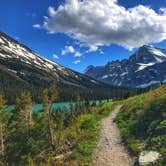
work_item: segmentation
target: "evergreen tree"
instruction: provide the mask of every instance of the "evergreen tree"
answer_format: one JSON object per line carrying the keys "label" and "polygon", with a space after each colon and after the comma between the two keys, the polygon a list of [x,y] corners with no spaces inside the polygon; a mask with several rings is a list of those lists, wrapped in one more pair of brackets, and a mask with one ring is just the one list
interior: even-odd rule
{"label": "evergreen tree", "polygon": [[17,96],[16,103],[16,110],[18,111],[20,122],[21,122],[28,128],[32,127],[33,123],[32,118],[32,106],[33,104],[30,92],[22,92],[20,96],[18,98]]}
{"label": "evergreen tree", "polygon": [[52,148],[53,150],[55,147],[55,143],[54,128],[54,124],[52,119],[52,115],[51,115],[53,107],[53,102],[55,102],[55,101],[58,97],[58,93],[59,95],[57,88],[54,86],[49,87],[51,88],[45,89],[41,92],[41,101],[43,105],[44,109],[46,112],[46,114],[48,118],[49,135],[49,141]]}
{"label": "evergreen tree", "polygon": [[30,152],[30,147],[28,142],[31,138],[31,131],[33,127],[34,123],[32,118],[32,114],[31,110],[33,103],[31,98],[31,94],[29,92],[25,91],[26,92],[22,92],[16,99],[15,106],[15,110],[12,111],[12,115],[8,124],[7,129],[8,134],[7,137],[8,142],[6,144],[7,147],[6,152],[6,158],[8,165],[24,165],[25,160],[24,160]]}

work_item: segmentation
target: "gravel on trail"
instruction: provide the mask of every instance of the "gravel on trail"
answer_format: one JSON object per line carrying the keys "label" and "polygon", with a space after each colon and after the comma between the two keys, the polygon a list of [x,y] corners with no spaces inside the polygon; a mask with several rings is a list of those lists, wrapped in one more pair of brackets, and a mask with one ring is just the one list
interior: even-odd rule
{"label": "gravel on trail", "polygon": [[121,106],[117,106],[113,112],[106,118],[102,120],[101,124],[102,126],[99,143],[94,151],[93,158],[92,166],[132,166],[134,165],[134,161],[132,157],[129,154],[126,148],[122,142],[119,129],[118,130],[117,124],[113,121],[116,116],[120,110]]}

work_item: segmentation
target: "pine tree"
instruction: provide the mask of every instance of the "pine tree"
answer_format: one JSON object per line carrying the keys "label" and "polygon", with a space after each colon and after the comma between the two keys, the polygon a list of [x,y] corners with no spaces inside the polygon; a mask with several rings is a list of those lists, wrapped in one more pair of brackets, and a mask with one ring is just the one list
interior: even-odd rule
{"label": "pine tree", "polygon": [[28,92],[22,92],[20,96],[18,98],[17,96],[16,103],[16,108],[18,112],[19,118],[21,123],[25,125],[25,127],[29,128],[33,126],[32,113],[32,109],[31,111],[33,103],[31,96],[32,95]]}
{"label": "pine tree", "polygon": [[29,145],[28,142],[31,138],[32,135],[31,134],[32,128],[34,127],[34,123],[32,117],[32,111],[31,113],[33,103],[31,98],[31,94],[29,92],[25,91],[24,91],[16,98],[15,105],[15,110],[12,111],[12,118],[11,116],[10,122],[7,127],[8,131],[7,140],[8,140],[7,144],[6,153],[6,159],[8,163],[8,165],[24,165],[23,163],[22,156],[27,156],[30,147],[30,143]]}
{"label": "pine tree", "polygon": [[46,112],[47,117],[48,119],[49,135],[49,141],[52,148],[53,150],[55,147],[55,142],[54,133],[54,129],[53,125],[54,125],[51,114],[52,113],[53,105],[53,101],[54,103],[57,98],[59,93],[58,92],[57,88],[54,86],[49,87],[51,88],[45,89],[41,92],[41,101],[43,105],[44,109]]}

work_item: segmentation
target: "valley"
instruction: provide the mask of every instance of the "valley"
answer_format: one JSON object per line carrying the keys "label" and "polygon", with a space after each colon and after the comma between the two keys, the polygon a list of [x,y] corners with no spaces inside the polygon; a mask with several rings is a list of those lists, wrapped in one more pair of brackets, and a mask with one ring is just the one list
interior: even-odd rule
{"label": "valley", "polygon": [[[165,83],[165,50],[144,46],[139,49],[137,53],[130,57],[129,60],[111,62],[106,67],[89,67],[87,71],[87,76],[64,67],[56,63],[42,57],[25,46],[19,43],[3,33],[0,33],[0,101],[0,139],[1,143],[0,150],[0,163],[2,166],[41,165],[76,166],[80,165],[109,166],[132,166],[139,163],[141,152],[152,150],[160,154],[160,158],[155,162],[158,166],[164,166],[166,162],[165,153],[165,112],[166,90],[165,85],[155,86],[149,89],[149,85]],[[126,77],[130,77],[130,84],[118,84],[117,81],[110,83],[105,76],[101,74],[105,74],[114,70],[119,73],[117,77],[121,79],[128,80]],[[150,83],[143,79],[144,75],[149,73],[158,81],[151,79],[151,76],[146,77]],[[140,74],[143,82],[136,80],[136,86],[133,78],[139,76],[136,74]],[[92,79],[93,75],[88,73],[97,73],[98,76]],[[128,74],[135,70],[133,77]],[[101,76],[106,80],[104,80],[97,77]],[[125,64],[131,64],[128,68]],[[150,50],[153,55],[149,56]],[[122,75],[119,71],[123,71]]]}
{"label": "valley", "polygon": [[15,100],[16,96],[20,93],[20,90],[27,90],[32,92],[34,96],[33,95],[34,99],[37,103],[39,101],[37,97],[39,92],[42,88],[46,88],[54,84],[58,87],[59,92],[58,101],[76,101],[78,97],[82,99],[89,98],[87,99],[93,100],[110,98],[112,99],[121,96],[122,98],[130,94],[139,93],[137,89],[134,90],[129,88],[124,87],[112,86],[96,80],[92,78],[77,72],[64,67],[41,56],[36,53],[24,45],[19,43],[7,35],[1,32],[0,35],[0,91],[3,91],[7,97],[9,102],[12,104]]}
{"label": "valley", "polygon": [[166,1],[161,0],[49,0],[0,0],[0,7],[0,166],[166,166]]}
{"label": "valley", "polygon": [[[2,95],[0,95],[0,101],[1,119],[0,128],[1,132],[0,136],[1,144],[0,148],[1,156],[1,165],[36,165],[40,164],[49,165],[67,165],[71,166],[84,165],[106,165],[111,166],[122,165],[131,166],[139,160],[141,152],[148,151],[153,151],[160,154],[160,157],[155,162],[157,166],[164,166],[166,162],[165,153],[166,144],[165,143],[165,112],[166,86],[164,84],[158,88],[150,91],[124,100],[96,103],[91,104],[87,101],[84,103],[77,102],[74,108],[71,104],[67,112],[65,107],[59,109],[59,107],[53,107],[52,103],[57,99],[58,95],[56,87],[51,87],[47,89],[43,89],[40,93],[41,102],[43,106],[41,111],[31,113],[34,102],[30,93],[28,92],[22,92],[21,95],[16,98],[15,109],[11,111],[6,111],[6,101]],[[151,163],[149,160],[149,166]]]}

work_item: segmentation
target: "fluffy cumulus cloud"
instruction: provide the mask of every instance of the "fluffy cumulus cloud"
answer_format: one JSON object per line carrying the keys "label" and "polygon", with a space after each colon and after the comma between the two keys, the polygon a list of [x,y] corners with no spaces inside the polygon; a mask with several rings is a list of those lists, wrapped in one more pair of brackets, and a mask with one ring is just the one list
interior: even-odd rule
{"label": "fluffy cumulus cloud", "polygon": [[130,49],[146,44],[151,43],[159,42],[166,39],[166,9],[162,8],[158,13],[149,7],[140,5],[129,9],[123,7],[118,4],[117,0],[66,0],[64,4],[61,5],[56,9],[49,7],[48,11],[50,16],[45,17],[44,26],[50,33],[62,33],[66,34],[84,44],[89,46],[90,51],[94,51],[100,46],[113,44],[117,44]]}
{"label": "fluffy cumulus cloud", "polygon": [[75,53],[75,48],[74,50],[73,46],[64,46],[66,47],[62,50],[61,54],[64,55],[68,54],[69,53]]}
{"label": "fluffy cumulus cloud", "polygon": [[75,57],[81,57],[82,55],[80,52],[76,51],[74,47],[72,46],[64,46],[66,47],[62,50],[61,54],[63,55],[70,54],[74,54]]}

